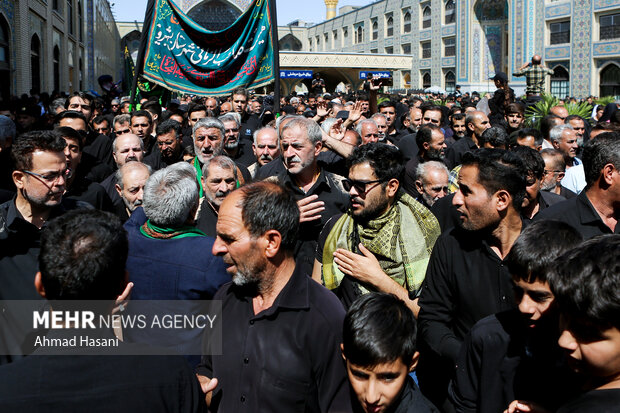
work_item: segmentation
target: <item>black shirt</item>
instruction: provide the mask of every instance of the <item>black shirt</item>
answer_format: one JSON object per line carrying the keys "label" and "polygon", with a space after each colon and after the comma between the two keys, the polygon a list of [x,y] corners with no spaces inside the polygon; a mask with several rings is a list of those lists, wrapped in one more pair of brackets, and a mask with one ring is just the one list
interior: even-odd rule
{"label": "black shirt", "polygon": [[216,237],[216,227],[218,216],[218,214],[213,207],[205,197],[202,202],[196,223],[196,227],[207,235],[209,236]]}
{"label": "black shirt", "polygon": [[479,231],[475,232],[454,227],[450,232],[441,235],[434,246],[430,259],[419,302],[421,308],[418,320],[421,338],[436,354],[456,364],[457,359],[463,339],[473,325],[483,317],[514,307],[514,294],[510,275],[504,263],[490,247],[485,238],[485,234]]}
{"label": "black shirt", "polygon": [[458,412],[496,413],[503,411],[514,400],[518,399],[537,403],[550,411],[555,411],[572,394],[578,391],[581,381],[576,374],[572,372],[563,360],[563,353],[558,345],[557,318],[550,316],[546,326],[537,326],[536,333],[525,325],[523,316],[516,308],[487,317],[476,323],[467,336],[460,355],[455,378],[450,387],[450,397]]}
{"label": "black shirt", "polygon": [[550,207],[536,216],[534,220],[554,220],[567,223],[572,226],[582,235],[584,239],[589,239],[599,235],[610,234],[614,233],[616,234],[620,233],[620,225],[616,225],[614,232],[604,223],[598,213],[592,205],[587,196],[587,190],[583,190],[577,197],[566,200]]}
{"label": "black shirt", "polygon": [[[390,413],[439,413],[439,410],[427,399],[424,396],[412,378],[408,376],[405,381],[404,388],[399,396],[390,407],[388,411]],[[355,403],[354,413],[362,413],[364,411],[357,401]]]}
{"label": "black shirt", "polygon": [[300,223],[299,234],[295,249],[295,254],[296,262],[302,272],[311,274],[313,269],[315,253],[320,232],[330,218],[335,215],[342,213],[349,207],[349,196],[344,192],[336,181],[337,177],[321,168],[321,172],[314,185],[305,193],[295,184],[289,173],[279,175],[277,180],[289,190],[296,202],[311,195],[318,195],[317,201],[323,201],[325,210],[321,212],[321,218],[316,220]]}
{"label": "black shirt", "polygon": [[261,127],[261,122],[259,118],[256,114],[251,114],[251,115],[246,112],[242,113],[242,122],[240,126],[240,140],[245,140],[253,143],[253,135],[254,131],[255,131]]}
{"label": "black shirt", "polygon": [[114,163],[112,152],[112,141],[105,135],[91,131],[87,136],[83,150],[84,153],[91,155],[98,160],[98,161],[111,167]]}
{"label": "black shirt", "polygon": [[617,413],[620,405],[620,389],[614,388],[616,389],[603,389],[590,391],[578,397],[560,408],[556,413],[581,413],[585,412],[608,413]]}
{"label": "black shirt", "polygon": [[271,307],[258,314],[254,314],[252,297],[231,283],[225,284],[215,295],[214,300],[222,300],[222,319],[226,320],[222,340],[223,355],[217,356],[205,356],[196,373],[212,378],[217,377],[219,382],[213,394],[211,410],[225,412],[350,412],[351,408],[345,369],[340,350],[342,327],[345,312],[336,296],[314,281],[297,267]]}
{"label": "black shirt", "polygon": [[461,164],[463,155],[467,152],[470,152],[478,148],[478,147],[470,137],[467,136],[461,139],[460,139],[446,149],[445,154],[445,162],[449,169],[452,169],[456,166]]}
{"label": "black shirt", "polygon": [[245,140],[240,137],[239,139],[238,150],[236,156],[230,156],[224,151],[224,155],[228,156],[232,159],[238,164],[245,166],[246,168],[255,162],[256,162],[256,158],[253,152],[251,144],[249,141]]}
{"label": "black shirt", "polygon": [[175,163],[183,161],[183,154],[181,150],[176,158],[176,159],[169,162],[163,158],[160,151],[152,152],[152,153],[145,157],[143,162],[151,167],[153,172],[164,168]]}
{"label": "black shirt", "polygon": [[402,153],[406,161],[415,157],[416,157],[419,151],[416,140],[416,133],[412,133],[402,137],[396,144]]}

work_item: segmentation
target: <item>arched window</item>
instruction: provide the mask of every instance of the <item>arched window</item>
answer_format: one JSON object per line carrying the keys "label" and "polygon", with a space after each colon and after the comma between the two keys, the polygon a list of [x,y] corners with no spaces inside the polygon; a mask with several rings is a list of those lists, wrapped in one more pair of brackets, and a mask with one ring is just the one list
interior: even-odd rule
{"label": "arched window", "polygon": [[55,46],[53,50],[53,87],[55,91],[60,91],[60,54],[59,47]]}
{"label": "arched window", "polygon": [[359,44],[363,43],[363,26],[360,25],[356,30],[356,43]]}
{"label": "arched window", "polygon": [[38,93],[41,89],[40,76],[40,71],[41,67],[40,62],[40,58],[41,44],[38,36],[36,34],[32,36],[31,43],[31,88],[34,92]]}
{"label": "arched window", "polygon": [[79,32],[78,35],[79,41],[83,41],[83,26],[82,9],[82,5],[80,1],[79,0],[77,4],[78,10],[78,28]]}
{"label": "arched window", "polygon": [[411,31],[411,14],[408,10],[404,15],[403,20],[403,32],[406,33],[410,33]]}
{"label": "arched window", "polygon": [[422,80],[422,85],[423,89],[429,88],[431,85],[431,77],[430,73],[426,72],[427,73],[424,73]]}
{"label": "arched window", "polygon": [[451,71],[446,72],[444,79],[445,81],[445,88],[446,92],[451,93],[455,91],[456,82],[456,78],[454,73]]}
{"label": "arched window", "polygon": [[422,28],[430,28],[431,26],[431,21],[432,11],[430,7],[431,6],[426,6],[423,10],[422,24]]}
{"label": "arched window", "polygon": [[69,34],[74,34],[74,15],[73,4],[73,0],[67,0],[67,16],[68,28]]}
{"label": "arched window", "polygon": [[455,8],[455,4],[454,0],[448,0],[445,4],[445,24],[450,24],[455,22],[455,15],[456,17]]}
{"label": "arched window", "polygon": [[389,16],[386,21],[386,25],[387,37],[392,37],[394,33],[394,24],[393,17],[391,16]]}
{"label": "arched window", "polygon": [[329,47],[329,37],[328,33],[325,33],[324,36],[324,42],[323,46],[324,50],[327,50]]}
{"label": "arched window", "polygon": [[600,76],[600,96],[620,96],[620,67],[614,64],[610,64],[601,71]]}
{"label": "arched window", "polygon": [[378,24],[377,20],[373,20],[372,25],[372,40],[377,40],[378,38]]}
{"label": "arched window", "polygon": [[557,66],[553,69],[554,73],[551,77],[551,94],[557,97],[562,98],[566,97],[569,93],[569,74],[567,70],[562,66]]}

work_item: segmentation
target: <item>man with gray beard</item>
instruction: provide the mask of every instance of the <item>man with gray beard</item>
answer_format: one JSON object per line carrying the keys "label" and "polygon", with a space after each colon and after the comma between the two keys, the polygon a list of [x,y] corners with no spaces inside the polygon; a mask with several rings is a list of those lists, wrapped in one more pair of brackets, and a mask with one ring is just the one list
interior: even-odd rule
{"label": "man with gray beard", "polygon": [[216,227],[218,216],[219,207],[230,192],[237,188],[237,169],[235,163],[229,158],[225,156],[217,156],[206,161],[203,167],[201,180],[204,193],[204,197],[202,198],[196,226],[207,235],[216,237]]}
{"label": "man with gray beard", "polygon": [[[216,156],[221,155],[223,151],[224,139],[226,132],[224,124],[218,119],[210,117],[206,117],[197,121],[192,128],[192,135],[194,146],[195,157],[191,163],[196,170],[198,183],[199,183],[200,197],[204,196],[204,192],[202,184],[202,170],[206,161]],[[235,162],[238,169],[238,176],[239,184],[251,181],[251,175],[245,166]]]}
{"label": "man with gray beard", "polygon": [[254,155],[250,148],[250,142],[247,140],[241,140],[240,137],[240,115],[234,111],[221,116],[218,119],[224,124],[225,130],[225,135],[223,149],[226,155],[237,162],[247,167],[253,163],[254,159]]}
{"label": "man with gray beard", "polygon": [[[253,411],[258,412],[290,411],[352,412],[344,365],[340,356],[339,345],[342,341],[342,326],[344,311],[336,296],[314,281],[301,270],[293,255],[299,228],[300,214],[297,204],[287,189],[269,182],[260,182],[245,186],[231,193],[222,203],[217,227],[217,237],[211,252],[223,260],[233,280],[218,291],[214,298],[222,302],[222,318],[226,323],[221,340],[225,351],[220,355],[204,355],[197,372],[211,412]],[[207,331],[204,337],[207,341],[214,336]]]}
{"label": "man with gray beard", "polygon": [[256,158],[256,162],[249,166],[248,169],[254,177],[259,168],[267,164],[280,155],[280,150],[279,139],[276,130],[273,128],[268,126],[257,130],[254,132],[253,137],[254,141],[252,147],[254,154]]}
{"label": "man with gray beard", "polygon": [[122,166],[115,174],[116,183],[115,188],[118,194],[123,202],[115,204],[115,214],[120,218],[122,222],[126,221],[136,208],[142,205],[143,197],[143,192],[145,184],[151,173],[151,167],[138,161],[129,161]]}

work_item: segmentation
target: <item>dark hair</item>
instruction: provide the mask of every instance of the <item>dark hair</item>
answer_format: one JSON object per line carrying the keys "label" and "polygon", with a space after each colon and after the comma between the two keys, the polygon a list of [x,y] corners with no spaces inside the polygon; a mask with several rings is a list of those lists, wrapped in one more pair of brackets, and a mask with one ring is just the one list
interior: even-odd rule
{"label": "dark hair", "polygon": [[529,147],[523,146],[517,146],[511,150],[512,152],[518,155],[523,162],[528,174],[532,174],[536,179],[542,179],[544,174],[545,165],[544,160],[538,151]]}
{"label": "dark hair", "polygon": [[355,301],[349,309],[345,317],[343,325],[343,353],[347,360],[353,364],[365,367],[372,367],[379,364],[393,362],[400,359],[405,365],[410,366],[416,351],[416,322],[412,312],[403,301],[391,294],[372,292],[362,296]]}
{"label": "dark hair", "polygon": [[397,105],[396,102],[389,100],[388,100],[381,102],[378,106],[378,108],[379,112],[381,108],[392,107],[393,107],[395,110]]}
{"label": "dark hair", "polygon": [[534,137],[535,144],[537,147],[542,145],[543,141],[543,137],[540,131],[536,129],[532,128],[524,128],[526,129],[521,129],[511,133],[509,140],[510,140],[510,145],[513,146],[519,145],[517,143],[517,139],[522,139],[528,136]]}
{"label": "dark hair", "polygon": [[15,166],[15,170],[28,170],[32,169],[32,153],[37,150],[62,153],[64,158],[63,152],[66,145],[65,141],[56,131],[33,131],[21,135],[16,139],[11,148],[11,155]]}
{"label": "dark hair", "polygon": [[80,111],[70,110],[66,110],[56,115],[55,118],[54,122],[56,126],[58,126],[61,120],[68,118],[71,119],[79,119],[83,120],[86,127],[88,127],[88,123],[86,118],[84,114]]}
{"label": "dark hair", "polygon": [[65,109],[68,109],[70,104],[70,100],[75,97],[79,97],[84,100],[88,101],[88,104],[92,110],[95,98],[92,94],[84,92],[75,92],[71,96],[67,97],[67,98],[64,105]]}
{"label": "dark hair", "polygon": [[420,153],[423,149],[423,143],[430,143],[432,140],[432,133],[436,130],[442,132],[439,126],[432,124],[425,124],[419,128],[416,134],[415,140]]}
{"label": "dark hair", "polygon": [[562,119],[555,115],[551,114],[542,118],[540,122],[540,131],[544,139],[549,139],[551,129],[558,124],[563,124]]}
{"label": "dark hair", "polygon": [[235,95],[242,95],[246,97],[247,100],[249,95],[247,89],[239,87],[239,88],[234,89],[231,94],[231,98],[232,97]]}
{"label": "dark hair", "polygon": [[507,115],[513,113],[517,113],[521,115],[521,116],[525,116],[524,115],[525,110],[522,104],[518,103],[514,102],[516,103],[511,103],[505,106],[505,114]]}
{"label": "dark hair", "polygon": [[491,195],[502,189],[507,191],[513,198],[513,206],[517,211],[521,211],[521,207],[525,194],[526,184],[525,177],[527,173],[524,165],[520,158],[512,152],[499,149],[479,149],[472,152],[467,152],[463,155],[462,164],[464,166],[472,165],[478,167],[478,181],[485,189],[489,195]]}
{"label": "dark hair", "polygon": [[206,113],[208,112],[207,107],[201,104],[194,104],[196,105],[192,105],[188,108],[187,117],[189,118],[193,112],[196,112],[203,111]]}
{"label": "dark hair", "polygon": [[147,117],[149,121],[149,124],[152,124],[153,121],[150,112],[149,112],[145,110],[138,110],[140,111],[135,111],[131,113],[130,118],[130,124],[133,119],[137,117]]}
{"label": "dark hair", "polygon": [[569,251],[556,260],[548,275],[550,287],[559,306],[560,311],[569,321],[568,330],[589,338],[600,337],[600,331],[613,327],[620,329],[620,235],[614,234],[596,237],[586,241],[577,248]]}
{"label": "dark hair", "polygon": [[455,120],[463,120],[463,122],[466,118],[466,115],[463,113],[456,113],[452,115],[451,120],[451,126],[453,125]]}
{"label": "dark hair", "polygon": [[[540,151],[541,156],[545,155],[549,156],[552,160],[552,164],[551,168],[554,170],[559,170],[565,173],[566,165],[563,153],[557,149],[551,148],[545,148]],[[546,168],[546,161],[545,166]],[[543,159],[544,161],[544,156]]]}
{"label": "dark hair", "polygon": [[283,251],[292,252],[296,243],[299,225],[299,210],[297,204],[288,191],[283,187],[274,183],[262,181],[243,186],[239,190],[242,195],[241,205],[243,223],[253,237],[258,237],[270,230],[275,230],[279,232],[282,238],[281,247]]}
{"label": "dark hair", "polygon": [[429,102],[425,102],[427,103],[422,104],[420,108],[423,116],[428,111],[437,111],[440,113],[441,117],[440,122],[442,122],[445,117],[441,106],[435,105]]}
{"label": "dark hair", "polygon": [[479,143],[480,147],[486,143],[488,143],[494,148],[503,149],[507,149],[509,139],[508,135],[504,129],[499,127],[492,127],[485,130],[482,134]]}
{"label": "dark hair", "polygon": [[547,282],[547,273],[556,258],[575,247],[583,241],[581,234],[571,226],[563,222],[547,220],[533,222],[525,228],[516,240],[506,258],[507,267],[513,279],[532,283],[536,281]]}
{"label": "dark hair", "polygon": [[154,101],[148,101],[140,107],[142,108],[142,109],[153,113],[160,117],[162,112],[162,108],[160,104],[158,102]]}
{"label": "dark hair", "polygon": [[372,168],[378,179],[384,182],[385,186],[388,180],[395,178],[402,182],[405,167],[402,153],[397,147],[377,142],[356,147],[347,159],[347,169],[351,169],[353,166],[367,162]]}
{"label": "dark hair", "polygon": [[584,146],[582,159],[583,163],[586,183],[588,188],[594,184],[598,179],[604,166],[609,163],[613,164],[615,169],[620,169],[620,133],[616,132],[605,132],[598,135],[593,139],[589,140]]}
{"label": "dark hair", "polygon": [[128,252],[128,239],[119,218],[109,213],[96,210],[72,210],[51,221],[42,232],[39,265],[47,300],[113,300],[120,294],[125,276],[125,268]]}
{"label": "dark hair", "polygon": [[106,122],[108,122],[108,126],[110,126],[110,122],[108,118],[104,115],[98,115],[92,120],[92,124],[100,124],[105,121]]}
{"label": "dark hair", "polygon": [[156,136],[158,136],[169,133],[169,132],[174,131],[177,139],[182,139],[182,129],[180,124],[176,121],[172,119],[168,119],[158,125],[156,129]]}
{"label": "dark hair", "polygon": [[78,143],[79,148],[80,152],[83,150],[84,142],[79,132],[74,129],[70,127],[58,127],[53,130],[56,132],[63,138],[69,138],[77,141]]}

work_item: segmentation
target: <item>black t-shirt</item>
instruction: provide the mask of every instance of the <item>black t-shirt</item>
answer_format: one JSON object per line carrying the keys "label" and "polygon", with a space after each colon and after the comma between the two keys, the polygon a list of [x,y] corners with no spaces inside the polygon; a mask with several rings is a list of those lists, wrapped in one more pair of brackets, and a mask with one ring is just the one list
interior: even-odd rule
{"label": "black t-shirt", "polygon": [[608,413],[617,413],[620,409],[620,389],[602,389],[588,392],[578,397],[572,401],[566,404],[557,411],[557,413],[581,413],[585,412]]}

